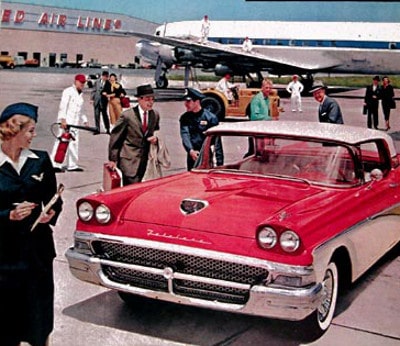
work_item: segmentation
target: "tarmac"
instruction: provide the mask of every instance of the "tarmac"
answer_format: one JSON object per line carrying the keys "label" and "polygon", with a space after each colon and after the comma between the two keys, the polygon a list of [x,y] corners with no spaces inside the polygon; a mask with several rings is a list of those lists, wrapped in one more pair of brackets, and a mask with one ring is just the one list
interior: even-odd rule
{"label": "tarmac", "polygon": [[[76,217],[75,204],[78,199],[101,188],[103,163],[107,161],[108,136],[104,134],[94,136],[90,132],[80,131],[80,164],[85,172],[69,172],[57,174],[58,182],[65,184],[64,209],[54,232],[58,256],[55,261],[55,326],[50,342],[54,346],[120,346],[153,345],[308,345],[396,346],[400,344],[400,245],[394,249],[353,285],[350,291],[339,298],[336,315],[328,331],[319,339],[311,341],[298,323],[214,311],[145,300],[135,308],[130,308],[121,301],[116,292],[75,279],[70,272],[64,253],[72,243]],[[73,83],[74,70],[53,71],[47,70],[22,69],[17,71],[0,70],[0,78],[2,89],[0,96],[0,109],[13,102],[25,101],[39,105],[38,136],[34,139],[33,147],[51,151],[55,140],[50,131],[51,124],[55,122],[62,90]],[[183,102],[174,101],[157,101],[154,107],[161,113],[161,130],[172,159],[171,168],[164,171],[165,176],[185,171],[186,157],[180,141],[178,116],[184,112]],[[366,127],[366,118],[362,113],[363,89],[348,92],[350,99],[335,95],[342,109],[346,124]],[[312,97],[303,97],[303,113],[291,112],[289,99],[282,99],[282,104],[286,111],[280,115],[282,120],[298,120],[317,121],[317,104]],[[122,71],[126,88],[132,89],[137,85],[153,81],[153,71]],[[392,111],[390,135],[395,139],[396,146],[400,152],[400,118],[399,109]],[[89,118],[90,126],[94,123],[92,106],[89,101],[90,89],[84,91],[85,111]],[[385,125],[381,113],[380,126]]]}

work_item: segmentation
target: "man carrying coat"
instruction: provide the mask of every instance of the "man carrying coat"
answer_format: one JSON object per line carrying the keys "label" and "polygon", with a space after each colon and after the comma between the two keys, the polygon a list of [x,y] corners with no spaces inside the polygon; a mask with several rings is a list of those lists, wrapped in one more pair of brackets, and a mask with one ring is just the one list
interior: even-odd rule
{"label": "man carrying coat", "polygon": [[108,167],[112,169],[119,168],[122,173],[123,186],[143,181],[142,180],[146,169],[150,144],[157,144],[157,138],[153,132],[159,130],[159,113],[153,109],[154,99],[154,92],[151,85],[142,85],[137,88],[136,94],[138,105],[123,112],[111,132],[109,144],[109,158]]}

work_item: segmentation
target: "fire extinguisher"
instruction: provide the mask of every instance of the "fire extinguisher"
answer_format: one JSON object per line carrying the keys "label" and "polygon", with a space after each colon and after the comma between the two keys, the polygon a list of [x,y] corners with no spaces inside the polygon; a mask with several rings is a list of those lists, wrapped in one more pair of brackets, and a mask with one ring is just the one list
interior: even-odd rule
{"label": "fire extinguisher", "polygon": [[56,152],[55,156],[54,161],[58,163],[63,163],[70,141],[75,140],[75,138],[69,130],[70,129],[65,129],[63,133],[58,137],[59,143]]}

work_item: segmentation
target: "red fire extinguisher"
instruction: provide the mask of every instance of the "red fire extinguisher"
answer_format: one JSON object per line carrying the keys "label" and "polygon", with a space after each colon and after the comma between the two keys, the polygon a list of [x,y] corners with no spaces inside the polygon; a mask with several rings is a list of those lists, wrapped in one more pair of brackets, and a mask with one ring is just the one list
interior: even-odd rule
{"label": "red fire extinguisher", "polygon": [[69,129],[65,129],[63,133],[58,137],[59,143],[56,152],[55,156],[54,161],[58,163],[63,163],[68,147],[69,143],[71,140],[75,140],[74,136],[69,132]]}

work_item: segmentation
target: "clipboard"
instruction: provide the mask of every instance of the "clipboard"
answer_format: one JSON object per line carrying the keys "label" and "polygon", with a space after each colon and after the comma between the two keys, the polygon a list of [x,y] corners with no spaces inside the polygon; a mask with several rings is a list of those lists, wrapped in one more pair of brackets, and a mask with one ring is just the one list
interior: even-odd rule
{"label": "clipboard", "polygon": [[[51,208],[56,202],[61,195],[64,190],[64,186],[63,184],[59,184],[58,188],[55,194],[47,204],[43,208],[41,213],[43,213],[47,214]],[[41,214],[38,217],[35,222],[32,226],[30,231],[32,232],[40,222]]]}

